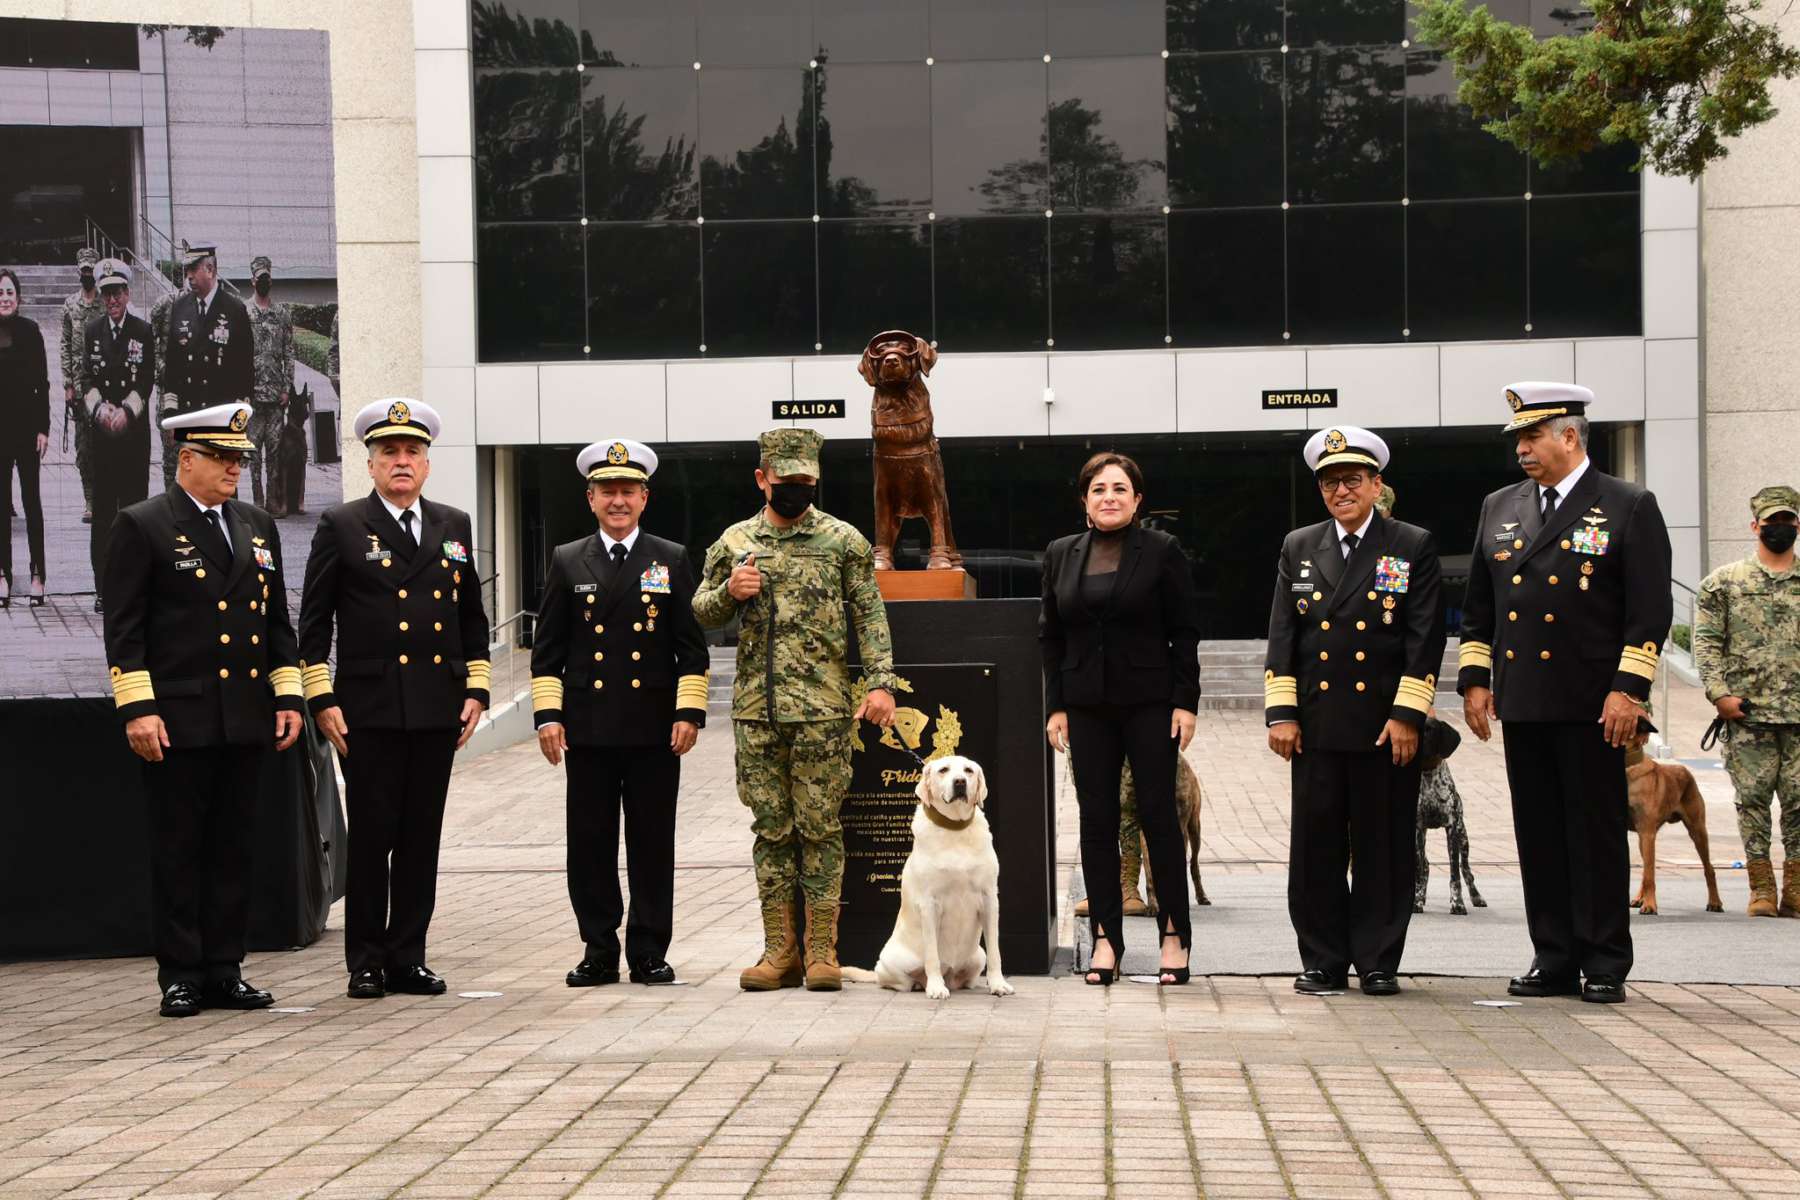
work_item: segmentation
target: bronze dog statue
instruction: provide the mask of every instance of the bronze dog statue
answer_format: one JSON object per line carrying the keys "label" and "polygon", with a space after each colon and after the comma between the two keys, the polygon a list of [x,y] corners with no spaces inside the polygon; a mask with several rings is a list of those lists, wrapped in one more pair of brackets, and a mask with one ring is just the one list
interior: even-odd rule
{"label": "bronze dog statue", "polygon": [[934,434],[930,397],[925,381],[938,355],[927,341],[904,331],[891,330],[875,335],[862,355],[858,371],[874,390],[872,411],[875,529],[873,556],[876,570],[892,569],[894,545],[903,519],[921,517],[930,525],[931,541],[927,569],[950,569],[963,563],[952,533],[941,454]]}

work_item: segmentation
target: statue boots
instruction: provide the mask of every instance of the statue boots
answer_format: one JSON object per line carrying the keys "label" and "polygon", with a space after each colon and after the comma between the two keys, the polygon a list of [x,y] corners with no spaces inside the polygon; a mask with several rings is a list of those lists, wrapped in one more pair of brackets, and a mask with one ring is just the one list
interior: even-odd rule
{"label": "statue boots", "polygon": [[1767,858],[1747,860],[1745,864],[1750,890],[1750,898],[1746,913],[1753,917],[1776,917],[1778,910],[1777,897],[1773,865]]}
{"label": "statue boots", "polygon": [[760,962],[740,973],[740,989],[761,991],[800,986],[805,980],[800,947],[796,932],[795,906],[791,901],[765,899],[761,906],[765,940],[765,950]]}
{"label": "statue boots", "polygon": [[837,929],[840,906],[834,902],[827,905],[807,905],[804,944],[805,967],[804,972],[804,984],[809,991],[840,991],[842,984],[841,969],[837,960]]}
{"label": "statue boots", "polygon": [[1800,859],[1790,857],[1784,862],[1781,897],[1779,902],[1778,915],[1785,918],[1800,918]]}

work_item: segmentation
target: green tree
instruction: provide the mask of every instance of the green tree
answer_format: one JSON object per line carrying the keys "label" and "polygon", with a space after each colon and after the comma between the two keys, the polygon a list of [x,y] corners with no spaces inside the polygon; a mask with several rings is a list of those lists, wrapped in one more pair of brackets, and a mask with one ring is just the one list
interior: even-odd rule
{"label": "green tree", "polygon": [[1467,9],[1464,0],[1416,0],[1418,39],[1443,50],[1455,65],[1461,99],[1495,136],[1529,153],[1543,166],[1574,158],[1602,144],[1632,143],[1642,147],[1642,159],[1664,174],[1697,177],[1709,162],[1727,155],[1726,141],[1777,114],[1769,94],[1769,80],[1800,74],[1800,53],[1782,43],[1776,28],[1755,18],[1761,0],[1588,0],[1593,26],[1576,36],[1558,36],[1539,41],[1528,27],[1495,19],[1484,4]]}

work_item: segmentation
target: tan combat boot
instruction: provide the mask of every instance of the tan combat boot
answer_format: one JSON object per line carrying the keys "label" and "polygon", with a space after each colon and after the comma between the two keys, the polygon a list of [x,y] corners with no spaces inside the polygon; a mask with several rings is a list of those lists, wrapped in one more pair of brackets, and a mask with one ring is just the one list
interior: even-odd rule
{"label": "tan combat boot", "polygon": [[1779,903],[1778,915],[1787,918],[1800,918],[1800,859],[1790,858],[1784,862],[1781,895]]}
{"label": "tan combat boot", "polygon": [[761,961],[740,973],[740,988],[747,990],[772,990],[800,986],[804,980],[801,953],[796,934],[795,909],[793,903],[765,903],[761,906],[765,937],[765,950]]}
{"label": "tan combat boot", "polygon": [[1753,917],[1776,917],[1778,909],[1773,865],[1767,858],[1747,860],[1745,864],[1750,890],[1750,898],[1746,913]]}
{"label": "tan combat boot", "polygon": [[1141,840],[1137,840],[1133,846],[1121,848],[1120,873],[1120,882],[1123,916],[1147,916],[1151,911],[1139,893],[1138,884],[1141,865]]}
{"label": "tan combat boot", "polygon": [[804,945],[805,963],[804,982],[807,990],[822,991],[841,990],[842,974],[837,958],[836,944],[839,906],[834,902],[830,907],[807,905]]}

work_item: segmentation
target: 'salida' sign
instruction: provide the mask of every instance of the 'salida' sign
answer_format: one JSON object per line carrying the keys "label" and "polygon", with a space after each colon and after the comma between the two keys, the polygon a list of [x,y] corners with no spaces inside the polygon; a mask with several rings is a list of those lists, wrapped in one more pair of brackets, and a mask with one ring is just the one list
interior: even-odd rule
{"label": "'salida' sign", "polygon": [[1262,410],[1332,408],[1338,407],[1338,390],[1334,388],[1318,388],[1303,390],[1262,390]]}
{"label": "'salida' sign", "polygon": [[772,402],[772,417],[778,420],[803,419],[828,419],[845,417],[845,401],[841,398],[827,399],[795,400],[777,400]]}

